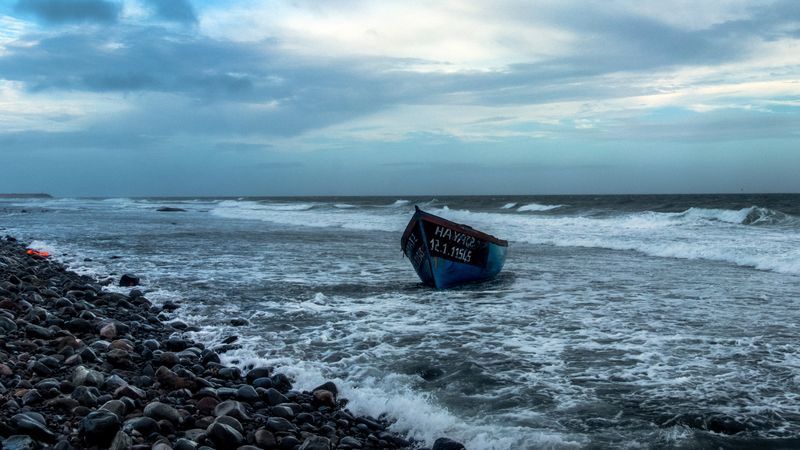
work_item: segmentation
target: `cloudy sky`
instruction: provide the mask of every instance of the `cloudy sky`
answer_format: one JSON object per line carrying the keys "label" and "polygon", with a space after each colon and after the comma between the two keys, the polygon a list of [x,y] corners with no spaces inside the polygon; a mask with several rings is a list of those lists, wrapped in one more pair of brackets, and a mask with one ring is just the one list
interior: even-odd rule
{"label": "cloudy sky", "polygon": [[241,195],[664,193],[707,192],[800,192],[800,1],[690,0],[521,1],[513,0],[367,1],[353,0],[235,1],[213,0],[12,0],[0,2],[0,192],[49,192],[60,196]]}

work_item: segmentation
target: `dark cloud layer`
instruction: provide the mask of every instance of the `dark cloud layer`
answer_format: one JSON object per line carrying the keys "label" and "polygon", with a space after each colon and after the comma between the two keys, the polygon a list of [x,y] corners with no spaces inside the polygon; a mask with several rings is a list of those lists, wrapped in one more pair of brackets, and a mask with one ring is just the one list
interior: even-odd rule
{"label": "dark cloud layer", "polygon": [[101,0],[19,0],[15,8],[19,13],[32,14],[45,22],[54,23],[91,22],[106,23],[112,23],[116,21],[121,10],[121,5],[117,2]]}

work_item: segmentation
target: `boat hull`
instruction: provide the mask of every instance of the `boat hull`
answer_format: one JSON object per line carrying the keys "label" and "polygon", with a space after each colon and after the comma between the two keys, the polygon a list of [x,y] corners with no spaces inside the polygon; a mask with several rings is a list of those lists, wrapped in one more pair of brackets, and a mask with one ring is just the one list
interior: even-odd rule
{"label": "boat hull", "polygon": [[494,278],[502,269],[505,261],[508,246],[507,242],[468,227],[425,212],[416,207],[416,212],[410,221],[401,240],[401,246],[406,257],[408,257],[420,278],[425,284],[438,289],[445,289],[469,283],[484,281]]}

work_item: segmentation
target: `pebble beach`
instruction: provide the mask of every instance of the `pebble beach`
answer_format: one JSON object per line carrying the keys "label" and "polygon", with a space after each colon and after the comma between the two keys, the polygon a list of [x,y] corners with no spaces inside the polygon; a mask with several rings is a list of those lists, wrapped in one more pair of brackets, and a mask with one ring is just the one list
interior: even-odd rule
{"label": "pebble beach", "polygon": [[[74,273],[65,266],[41,256],[26,254],[26,245],[7,235],[0,242],[0,448],[5,450],[90,448],[180,450],[205,449],[395,449],[423,447],[387,430],[389,423],[381,417],[356,416],[347,410],[347,400],[339,397],[336,384],[329,381],[310,391],[294,390],[291,378],[268,367],[237,367],[220,364],[220,355],[237,346],[237,335],[227,337],[223,344],[210,348],[185,336],[195,327],[180,320],[171,320],[181,305],[173,301],[156,306],[136,287],[138,280],[134,274],[101,281]],[[433,444],[434,450],[454,450],[465,448],[459,443],[442,437]],[[111,283],[132,288],[128,295],[103,289]]]}

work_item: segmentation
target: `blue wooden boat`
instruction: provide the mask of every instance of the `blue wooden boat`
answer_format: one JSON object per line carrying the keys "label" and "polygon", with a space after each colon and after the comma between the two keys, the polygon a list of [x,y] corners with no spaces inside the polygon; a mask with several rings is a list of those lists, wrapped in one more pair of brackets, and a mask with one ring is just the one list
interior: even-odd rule
{"label": "blue wooden boat", "polygon": [[464,284],[492,279],[500,272],[504,264],[508,246],[506,241],[474,229],[466,225],[456,223],[423,211],[415,206],[416,211],[406,228],[401,239],[401,248],[412,264],[419,277],[425,284],[438,289],[445,289]]}

